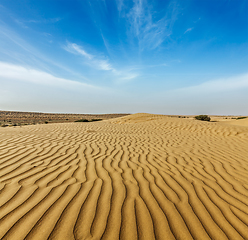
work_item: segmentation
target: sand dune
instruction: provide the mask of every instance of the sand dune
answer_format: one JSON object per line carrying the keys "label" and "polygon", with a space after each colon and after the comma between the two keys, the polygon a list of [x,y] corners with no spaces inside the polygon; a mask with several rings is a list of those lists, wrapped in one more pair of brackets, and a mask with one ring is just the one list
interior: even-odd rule
{"label": "sand dune", "polygon": [[191,119],[174,118],[157,115],[136,114],[120,118],[91,123],[67,123],[5,128],[0,128],[0,239],[18,240],[23,239],[57,239],[61,240],[78,239],[147,239],[219,239],[248,239],[248,127],[229,125],[225,123],[203,122]]}
{"label": "sand dune", "polygon": [[244,126],[248,127],[248,118],[244,118],[246,119],[241,119],[229,121],[224,122],[227,124],[239,126]]}

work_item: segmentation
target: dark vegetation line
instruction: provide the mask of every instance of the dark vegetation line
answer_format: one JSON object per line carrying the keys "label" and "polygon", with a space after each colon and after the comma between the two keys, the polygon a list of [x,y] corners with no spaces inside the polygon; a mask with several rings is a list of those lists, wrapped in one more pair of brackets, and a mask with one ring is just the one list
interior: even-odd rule
{"label": "dark vegetation line", "polygon": [[82,119],[74,121],[77,122],[92,122],[97,121],[101,121],[104,119],[89,119],[91,120],[85,119]]}
{"label": "dark vegetation line", "polygon": [[3,127],[14,126],[31,125],[38,124],[59,123],[81,121],[84,119],[86,120],[84,122],[90,121],[89,122],[109,119],[126,116],[130,114],[74,114],[52,113],[47,113],[31,112],[27,112],[5,111],[0,111],[0,126]]}

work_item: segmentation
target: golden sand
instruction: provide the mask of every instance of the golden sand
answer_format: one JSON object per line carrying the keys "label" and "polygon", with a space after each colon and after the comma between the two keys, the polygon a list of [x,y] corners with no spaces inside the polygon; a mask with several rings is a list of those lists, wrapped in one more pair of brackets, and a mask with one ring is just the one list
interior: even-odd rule
{"label": "golden sand", "polygon": [[137,114],[117,119],[91,123],[65,123],[6,128],[0,128],[0,239],[16,240],[27,239],[39,240],[52,239],[64,240],[77,239],[106,239],[113,240],[124,239],[128,240],[139,239],[183,239],[213,239],[217,240],[228,239],[248,239],[248,120],[237,120],[234,124],[243,123],[239,126],[216,122],[203,122],[191,119],[182,119],[156,115]]}

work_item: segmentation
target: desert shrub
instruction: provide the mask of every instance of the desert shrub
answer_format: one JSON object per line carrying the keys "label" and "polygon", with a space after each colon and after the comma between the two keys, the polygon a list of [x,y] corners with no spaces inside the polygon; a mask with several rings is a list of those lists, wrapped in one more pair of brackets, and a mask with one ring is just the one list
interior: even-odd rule
{"label": "desert shrub", "polygon": [[101,121],[103,119],[91,119],[92,123],[94,121]]}
{"label": "desert shrub", "polygon": [[74,121],[76,122],[89,122],[89,120],[85,119],[80,119],[78,120]]}
{"label": "desert shrub", "polygon": [[46,124],[48,124],[48,121],[43,122]]}
{"label": "desert shrub", "polygon": [[1,127],[7,127],[9,125],[3,124],[2,123]]}
{"label": "desert shrub", "polygon": [[240,119],[244,119],[248,117],[243,117],[245,116],[241,117],[237,117],[236,120]]}
{"label": "desert shrub", "polygon": [[207,115],[197,115],[199,116],[195,116],[195,119],[203,121],[209,121],[212,119]]}

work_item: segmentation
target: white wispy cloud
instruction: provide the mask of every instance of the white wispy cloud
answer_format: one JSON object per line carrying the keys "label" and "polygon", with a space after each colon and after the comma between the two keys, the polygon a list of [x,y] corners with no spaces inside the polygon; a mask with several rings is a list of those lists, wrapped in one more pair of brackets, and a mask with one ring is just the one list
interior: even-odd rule
{"label": "white wispy cloud", "polygon": [[98,65],[101,70],[110,71],[117,72],[117,70],[113,68],[111,64],[106,60],[98,60],[96,61],[97,67]]}
{"label": "white wispy cloud", "polygon": [[0,78],[2,81],[5,80],[13,80],[18,81],[27,82],[35,84],[50,86],[60,87],[61,88],[78,90],[76,89],[97,89],[99,90],[101,88],[88,84],[57,77],[45,72],[37,70],[32,68],[28,68],[18,65],[11,64],[4,62],[0,62]]}
{"label": "white wispy cloud", "polygon": [[152,100],[153,107],[152,111],[166,109],[166,112],[170,114],[216,114],[220,115],[233,114],[238,114],[247,115],[248,111],[247,107],[248,97],[247,90],[248,92],[248,73],[239,75],[210,80],[199,84],[181,88],[168,90],[159,92],[159,91],[152,93],[153,101]]}
{"label": "white wispy cloud", "polygon": [[58,17],[57,18],[43,19],[38,20],[36,19],[31,19],[27,20],[21,19],[17,19],[12,17],[15,22],[20,26],[23,28],[30,28],[27,26],[29,23],[40,24],[50,24],[58,22],[62,20],[62,18]]}
{"label": "white wispy cloud", "polygon": [[124,0],[116,0],[116,5],[119,12],[119,14],[122,10],[124,5]]}
{"label": "white wispy cloud", "polygon": [[31,27],[30,23],[37,24],[53,24],[62,20],[63,19],[59,17],[55,18],[45,19],[38,20],[32,19],[28,20],[20,19],[19,17],[19,19],[12,17],[12,18],[16,24],[17,24],[21,27],[26,29]]}
{"label": "white wispy cloud", "polygon": [[15,23],[16,23],[21,27],[27,29],[28,27],[24,22],[18,19],[14,19]]}
{"label": "white wispy cloud", "polygon": [[19,65],[10,64],[5,62],[0,62],[0,101],[2,110],[35,111],[49,112],[99,113],[108,111],[107,108],[113,101],[117,94],[109,88],[92,85],[85,83],[79,82],[69,79],[58,77],[48,73],[31,68],[24,67]]}
{"label": "white wispy cloud", "polygon": [[210,96],[218,94],[230,92],[240,90],[247,88],[248,88],[248,73],[244,74],[230,77],[223,78],[210,80],[197,85],[190,86],[167,91],[167,93],[176,96],[185,96],[183,97],[190,96],[191,99],[195,96]]}
{"label": "white wispy cloud", "polygon": [[167,94],[172,98],[176,96],[178,103],[180,107],[184,106],[186,112],[191,112],[194,114],[247,114],[247,104],[248,98],[246,93],[248,89],[248,73],[239,75],[217,79],[210,80],[205,82],[198,85],[183,88],[173,91]]}
{"label": "white wispy cloud", "polygon": [[119,12],[121,12],[123,8],[124,4],[124,0],[116,0],[117,7]]}
{"label": "white wispy cloud", "polygon": [[127,73],[125,76],[121,77],[118,79],[117,79],[116,83],[120,84],[121,83],[126,83],[131,81],[139,76],[139,74],[135,73]]}
{"label": "white wispy cloud", "polygon": [[217,79],[205,82],[199,85],[189,87],[181,89],[180,91],[192,91],[196,93],[204,93],[209,92],[207,93],[231,91],[246,88],[248,88],[248,73],[246,74],[244,74],[230,77],[226,78]]}
{"label": "white wispy cloud", "polygon": [[5,45],[0,45],[0,54],[6,55],[12,62],[16,62],[21,65],[34,66],[38,67],[41,69],[51,73],[52,71],[51,69],[55,67],[61,69],[59,70],[65,71],[75,76],[79,79],[87,80],[87,78],[65,66],[57,61],[54,61],[50,58],[45,55],[41,52],[35,47],[18,34],[11,28],[5,23],[0,21],[0,41],[4,41]]}
{"label": "white wispy cloud", "polygon": [[189,32],[193,30],[193,26],[192,28],[188,28],[184,33],[185,35],[188,31]]}
{"label": "white wispy cloud", "polygon": [[117,72],[117,70],[110,64],[108,59],[104,58],[101,58],[87,52],[83,47],[78,45],[75,43],[70,43],[68,42],[66,46],[63,46],[64,49],[69,52],[74,54],[83,56],[88,61],[84,62],[94,68],[101,70],[108,71]]}
{"label": "white wispy cloud", "polygon": [[65,47],[64,45],[64,49],[69,52],[75,54],[81,55],[85,57],[90,60],[94,57],[94,56],[88,53],[83,49],[82,48],[82,47],[74,43],[68,43]]}
{"label": "white wispy cloud", "polygon": [[168,6],[167,11],[164,17],[158,20],[155,20],[156,12],[151,12],[151,8],[145,0],[134,0],[134,6],[127,15],[129,20],[130,26],[131,34],[138,39],[140,50],[142,51],[145,49],[154,49],[161,45],[167,37],[168,38],[172,33],[172,29],[173,25],[177,18],[177,6],[174,1]]}
{"label": "white wispy cloud", "polygon": [[128,70],[125,71],[119,70],[112,66],[112,65],[106,57],[105,58],[101,57],[101,54],[95,55],[92,54],[87,51],[81,46],[80,46],[75,43],[70,43],[68,42],[66,46],[63,46],[64,50],[73,54],[82,56],[85,60],[85,64],[86,64],[98,70],[107,71],[112,73],[114,78],[115,78],[115,82],[126,82],[139,76],[139,74],[137,73],[132,73]]}

